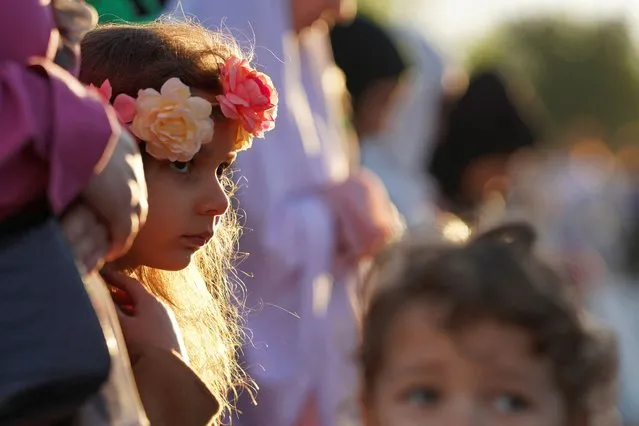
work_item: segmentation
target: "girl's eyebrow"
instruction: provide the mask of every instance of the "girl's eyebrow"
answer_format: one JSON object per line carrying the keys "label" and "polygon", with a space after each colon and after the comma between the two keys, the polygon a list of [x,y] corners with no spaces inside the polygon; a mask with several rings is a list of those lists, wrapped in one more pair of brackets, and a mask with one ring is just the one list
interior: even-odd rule
{"label": "girl's eyebrow", "polygon": [[494,365],[488,367],[487,371],[491,372],[490,373],[490,377],[497,379],[500,379],[525,383],[532,385],[538,385],[539,379],[538,375],[532,373],[524,369],[507,367],[505,366]]}

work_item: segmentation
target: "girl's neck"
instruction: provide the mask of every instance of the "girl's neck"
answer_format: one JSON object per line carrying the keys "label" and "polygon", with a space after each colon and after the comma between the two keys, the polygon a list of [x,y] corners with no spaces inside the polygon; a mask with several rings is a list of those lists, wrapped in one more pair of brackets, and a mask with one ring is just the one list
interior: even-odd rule
{"label": "girl's neck", "polygon": [[122,257],[112,262],[107,263],[104,267],[106,269],[120,272],[124,272],[133,270],[137,268],[142,265],[125,255]]}

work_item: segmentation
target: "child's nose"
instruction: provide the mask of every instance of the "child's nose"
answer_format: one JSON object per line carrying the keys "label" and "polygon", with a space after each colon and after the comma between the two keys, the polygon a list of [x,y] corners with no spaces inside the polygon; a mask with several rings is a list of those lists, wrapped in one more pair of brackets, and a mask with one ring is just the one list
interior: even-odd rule
{"label": "child's nose", "polygon": [[447,407],[446,412],[446,420],[442,423],[450,426],[490,426],[490,425],[480,407],[472,396],[464,395],[460,395],[460,396],[448,399],[450,402]]}
{"label": "child's nose", "polygon": [[224,215],[230,206],[230,201],[223,186],[216,180],[210,185],[203,185],[202,193],[200,201],[198,204],[198,213],[202,215],[208,215],[206,216],[216,217]]}

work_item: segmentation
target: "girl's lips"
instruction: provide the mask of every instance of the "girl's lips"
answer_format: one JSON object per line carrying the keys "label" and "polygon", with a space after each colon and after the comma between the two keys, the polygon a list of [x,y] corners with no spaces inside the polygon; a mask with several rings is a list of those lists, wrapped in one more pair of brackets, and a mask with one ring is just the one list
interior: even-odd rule
{"label": "girl's lips", "polygon": [[198,249],[206,245],[210,241],[213,236],[213,233],[206,232],[201,234],[193,235],[186,235],[181,238],[189,247]]}

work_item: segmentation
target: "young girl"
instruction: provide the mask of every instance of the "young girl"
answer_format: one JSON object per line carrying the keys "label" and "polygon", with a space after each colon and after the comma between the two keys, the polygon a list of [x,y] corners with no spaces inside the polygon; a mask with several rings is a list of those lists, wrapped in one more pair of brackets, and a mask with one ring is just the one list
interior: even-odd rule
{"label": "young girl", "polygon": [[[253,137],[260,137],[273,128],[277,110],[277,94],[269,78],[253,69],[230,38],[192,24],[159,22],[145,25],[108,25],[90,32],[83,40],[80,80],[97,88],[111,103],[141,144],[149,195],[149,218],[126,255],[108,266],[104,275],[122,312],[120,319],[129,350],[140,395],[152,424],[205,424],[208,405],[195,397],[203,396],[202,387],[192,386],[196,395],[188,393],[181,383],[163,381],[171,362],[164,358],[161,369],[148,364],[137,367],[136,362],[148,355],[150,348],[178,352],[206,384],[223,410],[229,408],[228,395],[247,381],[236,361],[236,350],[240,342],[239,315],[233,299],[234,290],[229,279],[230,258],[237,236],[237,227],[229,207],[227,171],[240,151],[250,147]],[[164,308],[155,298],[171,306],[182,333],[172,333],[172,315],[163,315]]]}
{"label": "young girl", "polygon": [[509,225],[484,234],[466,245],[449,247],[407,242],[391,250],[379,260],[371,277],[373,295],[365,316],[360,362],[363,385],[363,406],[366,426],[439,425],[503,425],[552,426],[616,424],[612,387],[616,373],[616,348],[611,334],[588,323],[560,279],[549,267],[532,253],[535,235],[527,225]]}

